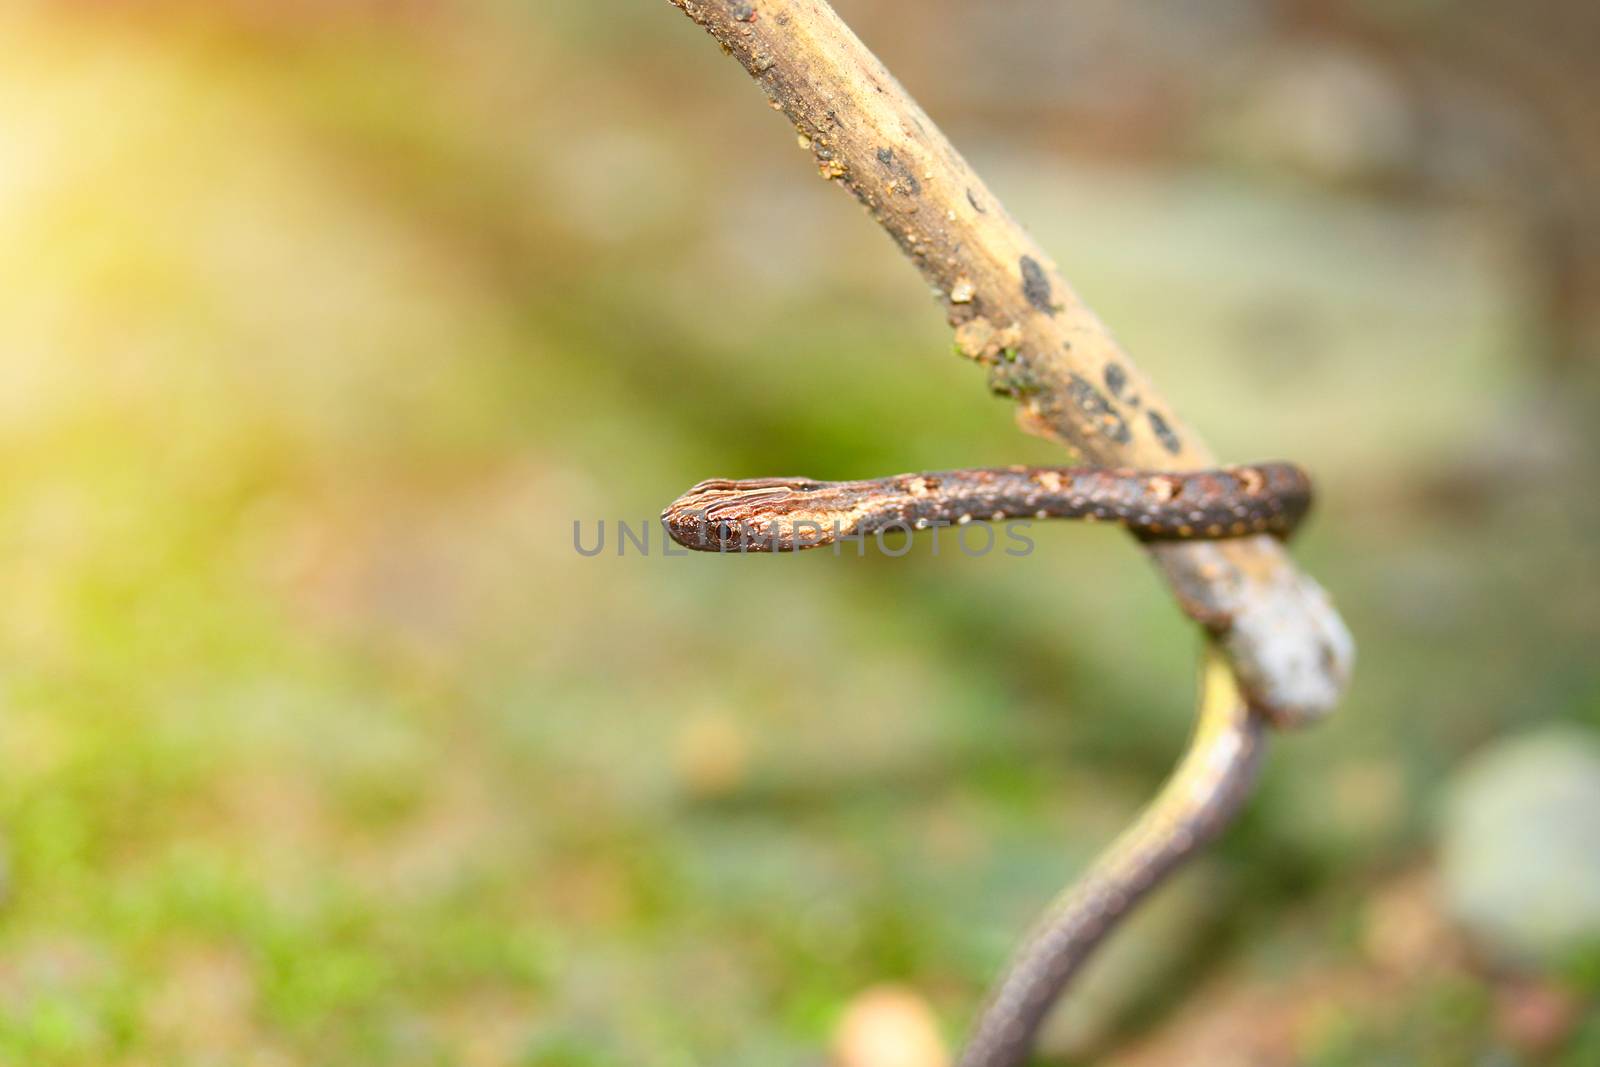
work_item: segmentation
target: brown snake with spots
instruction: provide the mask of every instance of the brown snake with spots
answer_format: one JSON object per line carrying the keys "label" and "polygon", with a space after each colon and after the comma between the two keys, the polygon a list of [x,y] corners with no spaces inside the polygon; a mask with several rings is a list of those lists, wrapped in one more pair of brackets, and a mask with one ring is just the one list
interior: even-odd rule
{"label": "brown snake with spots", "polygon": [[1310,480],[1299,467],[1285,462],[1202,471],[1155,473],[1095,468],[984,468],[902,475],[867,481],[827,482],[795,478],[702,481],[670,505],[661,516],[674,540],[686,547],[708,551],[795,551],[867,534],[962,524],[977,519],[1063,518],[1120,522],[1141,539],[1214,539],[1264,533],[1287,536],[1303,517],[1311,501]]}
{"label": "brown snake with spots", "polygon": [[[663,511],[663,524],[679,545],[703,551],[795,551],[862,536],[987,520],[1065,518],[1119,522],[1142,540],[1211,539],[1266,534],[1287,538],[1309,510],[1312,494],[1309,477],[1294,464],[1276,462],[1201,471],[1156,473],[1092,468],[992,468],[911,474],[866,481],[824,482],[800,478],[703,481]],[[1228,823],[1247,793],[1261,750],[1262,719],[1241,696],[1231,669],[1214,647],[1208,647],[1202,672],[1199,720],[1185,757],[1155,800],[1079,881],[1060,896],[1024,942],[988,1001],[958,1067],[1017,1067],[1024,1062],[1047,1012],[1091,953],[1134,906]]]}

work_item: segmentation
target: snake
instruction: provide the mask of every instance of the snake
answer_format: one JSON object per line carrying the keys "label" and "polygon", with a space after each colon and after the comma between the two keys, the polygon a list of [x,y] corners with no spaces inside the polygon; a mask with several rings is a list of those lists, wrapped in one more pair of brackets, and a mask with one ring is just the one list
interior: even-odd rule
{"label": "snake", "polygon": [[908,474],[870,480],[828,482],[805,478],[715,479],[699,482],[665,509],[661,518],[669,534],[683,547],[705,551],[797,551],[893,530],[911,531],[985,520],[1060,518],[1117,522],[1143,540],[1217,539],[1266,533],[1286,538],[1305,516],[1312,498],[1310,479],[1300,467],[1284,461],[1197,471],[1153,472],[1087,467],[1000,467]]}
{"label": "snake", "polygon": [[[1142,541],[1209,540],[1264,535],[1287,539],[1304,520],[1313,499],[1311,480],[1301,467],[1284,461],[1201,470],[1156,471],[1087,467],[999,467],[916,473],[859,481],[821,481],[805,478],[712,479],[698,483],[662,511],[662,526],[682,547],[709,552],[797,552],[870,535],[988,521],[1061,518],[1117,523]],[[1264,718],[1243,695],[1226,658],[1208,638],[1200,676],[1199,714],[1186,753],[1153,801],[1072,886],[1052,903],[1014,954],[975,1023],[957,1067],[1021,1067],[1049,1011],[1090,956],[1133,909],[1229,823],[1250,790],[1263,746]]]}

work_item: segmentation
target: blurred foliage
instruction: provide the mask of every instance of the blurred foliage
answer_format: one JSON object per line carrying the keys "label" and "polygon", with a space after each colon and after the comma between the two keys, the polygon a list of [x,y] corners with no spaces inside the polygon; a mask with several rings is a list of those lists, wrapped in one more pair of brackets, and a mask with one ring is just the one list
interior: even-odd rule
{"label": "blurred foliage", "polygon": [[[1183,743],[1195,641],[1141,555],[1108,530],[1035,528],[1028,558],[937,553],[737,560],[615,554],[616,522],[639,526],[697,478],[794,472],[833,478],[990,463],[1056,461],[956,357],[928,295],[848,199],[818,181],[744,77],[665,4],[472,4],[9,5],[0,17],[0,613],[1,1063],[770,1064],[814,1063],[845,1003],[871,984],[896,979],[927,996],[953,1038],[1032,914],[1148,797]],[[1109,997],[1096,1042],[1167,1024],[1192,988],[1312,990],[1276,1010],[1296,1019],[1290,1063],[1524,1063],[1492,1007],[1506,976],[1468,957],[1417,969],[1372,946],[1365,900],[1397,877],[1429,868],[1435,803],[1452,768],[1491,737],[1538,722],[1600,725],[1600,607],[1590,372],[1533,358],[1546,325],[1524,247],[1495,211],[1445,198],[1382,198],[1210,154],[1061,151],[1062,131],[1005,140],[905,44],[882,43],[892,68],[946,104],[952,133],[1179,406],[1232,459],[1293,456],[1319,474],[1325,502],[1296,550],[1339,599],[1363,650],[1356,690],[1335,722],[1277,745],[1249,817],[1121,955],[1166,951],[1173,965]],[[1581,1011],[1533,1062],[1594,1063],[1598,1024]],[[1400,967],[1381,1011],[1317,976]],[[1600,962],[1582,955],[1568,972],[1521,977],[1592,997]],[[596,559],[574,552],[573,523],[612,535]]]}

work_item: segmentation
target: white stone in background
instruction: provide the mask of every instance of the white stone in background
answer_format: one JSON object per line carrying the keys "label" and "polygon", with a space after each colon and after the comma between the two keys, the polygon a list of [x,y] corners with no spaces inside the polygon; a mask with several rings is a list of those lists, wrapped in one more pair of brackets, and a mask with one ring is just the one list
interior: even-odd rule
{"label": "white stone in background", "polygon": [[1521,962],[1553,963],[1587,943],[1600,943],[1600,735],[1575,727],[1555,727],[1492,745],[1458,772],[1447,796],[1441,846],[1441,870],[1447,907],[1484,949],[1499,958]]}

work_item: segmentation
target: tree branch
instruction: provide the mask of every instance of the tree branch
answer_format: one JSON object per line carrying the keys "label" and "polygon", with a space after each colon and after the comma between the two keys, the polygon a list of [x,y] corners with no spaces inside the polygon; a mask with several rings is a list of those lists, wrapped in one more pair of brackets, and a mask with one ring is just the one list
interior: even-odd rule
{"label": "tree branch", "polygon": [[[929,118],[823,0],[669,0],[710,33],[750,74],[795,126],[823,176],[852,192],[940,294],[960,352],[986,367],[991,390],[1016,398],[1023,428],[1066,444],[1099,465],[1174,470],[1214,466],[1215,457],[1163,398]],[[1147,546],[1186,613],[1218,637],[1253,705],[1282,725],[1314,720],[1330,712],[1345,688],[1353,658],[1353,641],[1324,591],[1298,570],[1277,540],[1258,537],[1231,541],[1158,543]]]}

